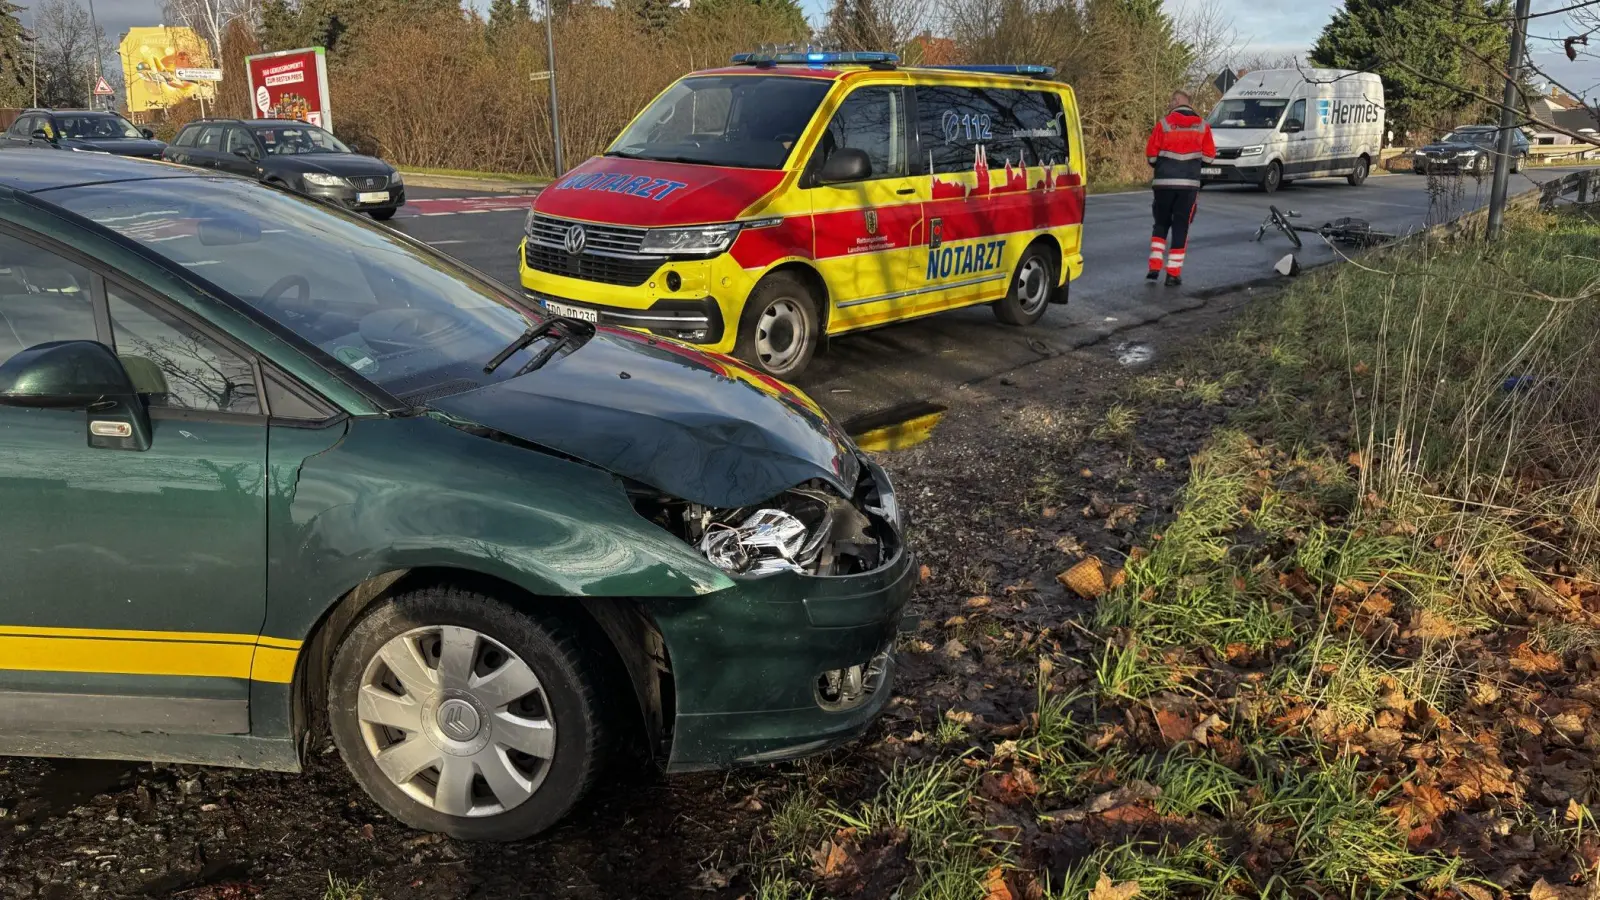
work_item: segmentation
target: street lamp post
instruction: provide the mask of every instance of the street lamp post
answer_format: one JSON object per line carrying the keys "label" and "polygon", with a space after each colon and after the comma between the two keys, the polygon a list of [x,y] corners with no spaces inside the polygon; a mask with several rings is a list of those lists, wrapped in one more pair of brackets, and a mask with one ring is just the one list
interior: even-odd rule
{"label": "street lamp post", "polygon": [[546,25],[551,109],[550,110],[552,129],[555,176],[560,176],[565,170],[561,135],[559,121],[555,55],[553,37],[554,0],[546,0]]}
{"label": "street lamp post", "polygon": [[88,9],[91,21],[91,36],[93,43],[93,65],[94,81],[91,85],[89,108],[98,108],[100,102],[94,91],[102,78],[101,65],[101,55],[100,32],[97,25],[94,7],[94,0],[88,0]]}

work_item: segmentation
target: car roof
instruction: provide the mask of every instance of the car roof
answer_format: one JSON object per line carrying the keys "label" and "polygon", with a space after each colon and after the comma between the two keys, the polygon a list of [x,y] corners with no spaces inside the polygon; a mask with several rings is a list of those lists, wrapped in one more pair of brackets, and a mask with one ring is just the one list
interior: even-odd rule
{"label": "car roof", "polygon": [[0,151],[0,186],[29,193],[79,185],[174,177],[195,177],[200,174],[189,168],[153,160],[146,160],[101,153],[64,153],[56,150],[30,147],[16,147]]}

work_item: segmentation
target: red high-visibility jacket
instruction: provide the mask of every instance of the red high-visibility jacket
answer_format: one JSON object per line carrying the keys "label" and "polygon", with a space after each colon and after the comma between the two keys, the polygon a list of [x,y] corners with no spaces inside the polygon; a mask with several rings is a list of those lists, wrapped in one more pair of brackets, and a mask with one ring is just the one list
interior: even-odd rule
{"label": "red high-visibility jacket", "polygon": [[1201,167],[1214,161],[1216,151],[1212,133],[1207,122],[1186,105],[1173,110],[1156,125],[1147,141],[1146,154],[1148,160],[1155,170],[1152,186],[1156,188],[1199,189],[1201,185]]}

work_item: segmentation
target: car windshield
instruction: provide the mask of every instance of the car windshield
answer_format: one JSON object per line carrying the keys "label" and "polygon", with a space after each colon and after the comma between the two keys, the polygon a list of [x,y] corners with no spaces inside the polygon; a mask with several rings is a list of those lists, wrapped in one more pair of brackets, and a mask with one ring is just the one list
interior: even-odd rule
{"label": "car windshield", "polygon": [[293,126],[288,127],[256,128],[255,132],[269,153],[275,155],[293,155],[319,153],[351,153],[350,149],[327,131],[311,126]]}
{"label": "car windshield", "polygon": [[71,139],[97,139],[142,138],[142,134],[130,123],[118,117],[106,115],[56,115],[55,121],[62,136]]}
{"label": "car windshield", "polygon": [[682,79],[657,98],[612,145],[606,155],[628,158],[750,168],[781,169],[833,82],[813,77],[735,75],[731,76],[695,76]]}
{"label": "car windshield", "polygon": [[1285,99],[1235,99],[1222,100],[1211,112],[1209,118],[1210,125],[1215,129],[1233,128],[1244,129],[1276,128],[1282,114],[1289,102]]}
{"label": "car windshield", "polygon": [[1497,132],[1492,129],[1462,129],[1450,133],[1443,138],[1441,142],[1450,143],[1467,143],[1486,146],[1494,144],[1497,139]]}
{"label": "car windshield", "polygon": [[503,289],[476,277],[436,253],[393,232],[303,198],[234,178],[168,178],[65,188],[44,192],[42,196],[123,234],[242,300],[401,399],[455,393],[511,376],[542,344],[513,356],[492,375],[484,375],[484,364],[541,317],[515,302]]}

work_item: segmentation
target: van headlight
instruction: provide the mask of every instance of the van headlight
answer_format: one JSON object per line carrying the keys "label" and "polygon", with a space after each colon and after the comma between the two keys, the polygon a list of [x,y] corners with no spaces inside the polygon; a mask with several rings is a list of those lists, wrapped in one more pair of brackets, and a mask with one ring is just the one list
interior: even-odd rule
{"label": "van headlight", "polygon": [[1242,147],[1239,152],[1240,156],[1251,156],[1261,154],[1264,150],[1264,145],[1251,145],[1253,146]]}
{"label": "van headlight", "polygon": [[741,229],[740,223],[676,228],[653,229],[647,231],[640,247],[641,253],[662,255],[679,254],[714,255],[727,250]]}

